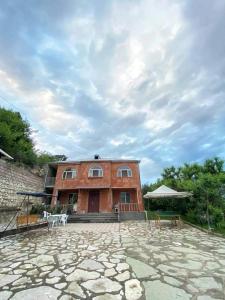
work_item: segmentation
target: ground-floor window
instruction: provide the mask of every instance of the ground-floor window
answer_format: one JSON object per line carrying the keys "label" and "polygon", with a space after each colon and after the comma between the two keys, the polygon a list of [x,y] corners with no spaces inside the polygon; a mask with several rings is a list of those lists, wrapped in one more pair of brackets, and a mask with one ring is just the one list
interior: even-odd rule
{"label": "ground-floor window", "polygon": [[128,192],[121,192],[120,195],[120,202],[123,203],[130,203],[131,202],[130,199],[131,201],[130,193]]}

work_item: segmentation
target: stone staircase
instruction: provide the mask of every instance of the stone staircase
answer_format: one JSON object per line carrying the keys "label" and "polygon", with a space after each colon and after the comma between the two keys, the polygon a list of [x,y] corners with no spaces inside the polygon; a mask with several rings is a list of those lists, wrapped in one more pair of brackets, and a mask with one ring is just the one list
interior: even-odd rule
{"label": "stone staircase", "polygon": [[86,214],[74,214],[70,215],[68,219],[68,223],[109,223],[118,222],[118,214],[112,213],[88,213]]}

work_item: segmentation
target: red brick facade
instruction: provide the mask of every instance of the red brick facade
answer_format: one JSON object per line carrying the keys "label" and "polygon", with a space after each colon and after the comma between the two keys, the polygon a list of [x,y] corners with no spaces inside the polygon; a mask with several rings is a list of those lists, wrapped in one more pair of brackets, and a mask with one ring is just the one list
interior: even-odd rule
{"label": "red brick facade", "polygon": [[[122,195],[121,192],[127,192],[126,201],[122,199],[124,210],[139,211],[143,211],[139,166],[139,161],[133,160],[107,160],[98,159],[91,161],[63,162],[55,164],[56,172],[55,185],[54,185],[52,201],[51,203],[53,206],[57,204],[64,205],[69,204],[69,194],[75,194],[76,202],[74,205],[74,210],[78,213],[86,213],[94,211],[97,212],[113,212],[115,208],[120,204]],[[103,173],[101,177],[90,177],[89,172],[90,168],[101,168]],[[76,170],[76,177],[69,179],[63,179],[64,172],[69,169]],[[130,177],[122,177],[118,175],[118,168],[123,168],[131,170]]]}

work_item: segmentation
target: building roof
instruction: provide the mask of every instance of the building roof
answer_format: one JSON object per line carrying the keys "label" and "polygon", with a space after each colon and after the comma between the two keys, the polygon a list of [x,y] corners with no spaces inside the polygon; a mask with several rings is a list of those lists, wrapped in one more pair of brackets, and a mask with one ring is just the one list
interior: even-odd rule
{"label": "building roof", "polygon": [[13,159],[13,157],[12,157],[4,151],[1,149],[0,150],[0,157],[3,156],[8,159]]}
{"label": "building roof", "polygon": [[170,188],[164,185],[161,186],[152,192],[147,192],[144,196],[144,198],[183,198],[188,197],[192,195],[192,193],[188,192],[177,192],[177,191]]}
{"label": "building roof", "polygon": [[96,159],[87,159],[77,160],[59,161],[49,163],[49,165],[53,165],[52,166],[60,164],[78,164],[86,162],[91,162],[95,163],[102,162],[116,162],[127,163],[131,162],[140,163],[140,160],[130,159],[111,159],[103,158],[100,158]]}

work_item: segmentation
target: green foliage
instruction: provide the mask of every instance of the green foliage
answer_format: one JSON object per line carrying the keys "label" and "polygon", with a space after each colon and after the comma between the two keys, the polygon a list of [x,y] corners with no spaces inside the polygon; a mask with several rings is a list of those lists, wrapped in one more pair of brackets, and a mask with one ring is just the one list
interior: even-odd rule
{"label": "green foliage", "polygon": [[37,165],[39,165],[41,167],[49,163],[50,162],[52,162],[60,160],[59,157],[64,160],[68,159],[65,157],[67,156],[61,155],[62,156],[57,155],[53,155],[47,152],[42,152],[37,155]]}
{"label": "green foliage", "polygon": [[34,206],[33,204],[30,212],[30,214],[36,214],[41,215],[45,209],[45,205],[43,204],[35,204]]}
{"label": "green foliage", "polygon": [[34,149],[34,145],[32,140],[30,136],[31,130],[30,132],[30,127],[27,121],[23,120],[20,113],[9,110],[3,109],[5,108],[0,108],[0,148],[4,149],[8,153],[13,157],[15,161],[22,162],[28,165],[32,166],[36,164],[36,155]]}
{"label": "green foliage", "polygon": [[52,155],[46,152],[37,153],[34,148],[34,144],[31,137],[31,131],[29,123],[27,121],[23,120],[19,112],[16,112],[2,108],[0,108],[0,148],[6,152],[13,157],[15,162],[22,163],[31,167],[36,166],[42,167],[46,164],[50,162],[59,160],[63,161],[67,159],[65,155]]}
{"label": "green foliage", "polygon": [[207,224],[207,206],[208,209],[210,224],[216,227],[220,226],[223,227],[225,210],[225,174],[223,170],[224,161],[217,157],[206,160],[203,165],[195,163],[193,164],[185,164],[177,169],[174,166],[164,169],[162,173],[162,178],[155,183],[143,186],[143,195],[148,191],[152,191],[163,184],[178,191],[189,191],[193,193],[193,196],[189,199],[144,199],[145,209],[156,210],[160,209],[163,210],[174,210],[179,212],[185,216],[188,221],[198,224]]}

